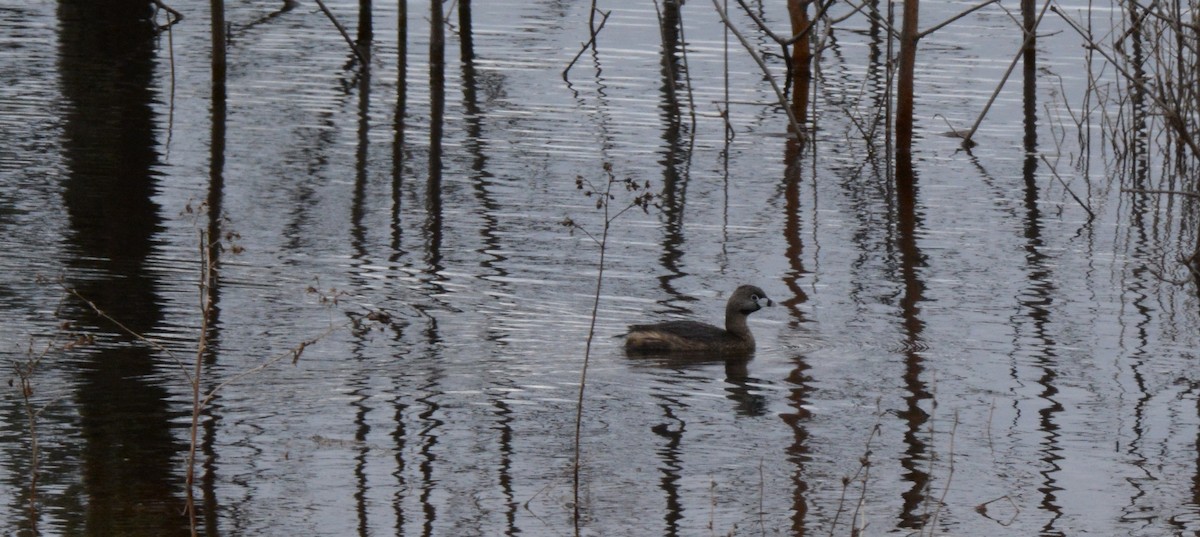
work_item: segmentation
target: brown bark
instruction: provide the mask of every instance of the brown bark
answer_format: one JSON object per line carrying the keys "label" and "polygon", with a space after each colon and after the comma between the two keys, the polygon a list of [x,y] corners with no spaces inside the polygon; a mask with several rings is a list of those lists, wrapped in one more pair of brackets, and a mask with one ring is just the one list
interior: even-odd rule
{"label": "brown bark", "polygon": [[[811,57],[810,41],[807,35],[793,43],[792,50],[791,74],[793,85],[793,92],[791,102],[793,113],[799,124],[805,123],[807,119],[806,112],[808,107],[811,78]],[[811,0],[788,0],[788,7],[791,24],[792,34],[796,35],[808,28],[810,22],[807,11]]]}
{"label": "brown bark", "polygon": [[916,50],[919,37],[918,30],[918,0],[904,0],[903,19],[900,37],[899,68],[897,81],[896,138],[896,150],[898,156],[911,155],[913,128],[913,87]]}

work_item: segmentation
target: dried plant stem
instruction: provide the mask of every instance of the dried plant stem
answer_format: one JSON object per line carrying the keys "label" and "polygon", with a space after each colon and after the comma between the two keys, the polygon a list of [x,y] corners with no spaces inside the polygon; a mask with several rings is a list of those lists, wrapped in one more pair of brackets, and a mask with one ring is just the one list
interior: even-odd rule
{"label": "dried plant stem", "polygon": [[186,509],[192,535],[198,536],[198,526],[193,491],[196,452],[198,445],[198,431],[200,415],[204,407],[201,398],[201,379],[203,359],[208,347],[209,322],[212,311],[212,305],[209,290],[212,284],[216,269],[212,256],[213,245],[209,243],[207,233],[201,229],[199,233],[200,239],[199,252],[201,263],[201,269],[198,284],[198,291],[200,303],[200,326],[195,350],[194,367],[190,379],[192,395],[192,413],[190,427],[190,437],[185,478],[186,488]]}
{"label": "dried plant stem", "polygon": [[581,428],[588,367],[590,360],[590,352],[594,337],[604,273],[607,239],[612,221],[610,217],[610,195],[613,182],[611,178],[603,194],[604,198],[603,206],[604,216],[603,228],[599,241],[599,257],[597,274],[588,334],[586,340],[584,358],[581,370],[576,411],[574,435],[573,484],[573,523],[576,536],[580,535],[581,510],[580,493],[581,445]]}
{"label": "dried plant stem", "polygon": [[1089,32],[1056,6],[1050,9],[1056,13],[1084,39],[1087,48],[1097,52],[1125,79],[1130,83],[1140,88],[1151,99],[1162,114],[1166,125],[1177,134],[1179,139],[1187,146],[1193,156],[1200,157],[1200,142],[1195,139],[1186,120],[1182,116],[1178,108],[1169,104],[1167,96],[1146,82],[1146,78],[1129,72],[1107,52],[1092,40]]}
{"label": "dried plant stem", "polygon": [[938,518],[943,507],[954,476],[955,468],[954,455],[955,457],[955,441],[957,428],[959,424],[959,416],[956,410],[950,433],[948,453],[948,466],[945,484],[932,514],[926,525],[928,527],[930,537],[935,536]]}
{"label": "dried plant stem", "polygon": [[880,401],[876,401],[877,411],[876,420],[865,442],[863,455],[859,459],[860,465],[853,476],[846,476],[842,478],[842,489],[834,516],[829,528],[829,537],[833,536],[842,513],[846,510],[845,506],[847,494],[852,483],[861,482],[860,494],[853,512],[852,526],[852,534],[856,534],[857,530],[853,528],[857,522],[861,511],[866,502],[867,487],[870,475],[871,457],[872,453],[871,446],[874,439],[881,434],[881,421],[883,413],[877,409]]}
{"label": "dried plant stem", "polygon": [[75,289],[67,285],[63,279],[60,279],[58,283],[61,288],[84,303],[99,317],[113,324],[122,332],[131,337],[172,358],[190,382],[192,381],[191,373],[183,362],[181,362],[176,354],[169,349],[157,342],[146,337],[117,320],[109,315],[101,309],[93,302],[81,294]]}
{"label": "dried plant stem", "polygon": [[590,361],[590,352],[594,336],[603,279],[607,239],[611,221],[607,219],[608,207],[605,203],[605,209],[606,220],[600,241],[600,255],[588,335],[585,346],[584,362],[581,369],[577,403],[574,436],[573,488],[573,516],[575,532],[579,536],[581,516],[580,500],[581,432],[582,416],[588,366]]}
{"label": "dried plant stem", "polygon": [[[91,301],[60,279],[59,284],[66,292],[82,301],[97,315],[116,326],[124,333],[174,359],[187,379],[192,397],[192,414],[189,434],[190,440],[187,456],[185,482],[187,488],[185,514],[189,520],[192,536],[198,535],[198,525],[192,486],[195,481],[195,464],[199,441],[200,416],[221,390],[231,384],[289,358],[296,363],[306,348],[336,332],[360,324],[362,319],[384,322],[390,317],[385,313],[376,311],[337,325],[332,325],[320,334],[304,341],[284,352],[269,358],[258,364],[226,379],[207,391],[201,391],[201,383],[204,357],[208,351],[208,340],[213,309],[212,299],[209,292],[217,276],[216,262],[212,254],[219,245],[214,241],[210,243],[208,233],[200,230],[200,248],[201,272],[198,282],[201,318],[193,362],[190,371],[170,349],[130,328],[108,314]],[[31,384],[27,387],[23,382],[22,389],[32,393]],[[33,414],[31,420],[38,416]]]}
{"label": "dried plant stem", "polygon": [[30,461],[28,507],[31,524],[34,534],[37,534],[36,526],[38,515],[38,486],[40,475],[40,463],[41,459],[40,442],[38,431],[38,425],[41,412],[46,407],[36,408],[33,399],[34,389],[33,378],[37,368],[41,361],[54,346],[49,344],[34,356],[32,343],[29,350],[29,358],[23,362],[16,363],[14,367],[19,383],[18,387],[20,391],[28,429]]}
{"label": "dried plant stem", "polygon": [[[577,188],[584,191],[587,197],[597,196],[596,208],[603,211],[603,227],[598,239],[584,228],[568,217],[560,223],[573,231],[580,230],[599,247],[598,269],[588,332],[585,344],[584,358],[580,374],[580,380],[577,398],[574,434],[574,458],[572,468],[573,483],[572,488],[573,520],[574,532],[577,537],[581,533],[582,511],[580,498],[581,470],[581,436],[584,401],[591,347],[594,339],[606,260],[607,240],[612,224],[625,213],[635,207],[640,207],[646,212],[656,195],[644,190],[649,188],[648,182],[643,186],[630,179],[618,180],[613,172],[612,163],[605,163],[603,167],[607,178],[603,188],[598,188],[590,181],[581,176],[576,179]],[[620,210],[613,213],[612,202],[615,198],[613,191],[614,186],[620,184],[626,192],[635,194],[634,198]]]}

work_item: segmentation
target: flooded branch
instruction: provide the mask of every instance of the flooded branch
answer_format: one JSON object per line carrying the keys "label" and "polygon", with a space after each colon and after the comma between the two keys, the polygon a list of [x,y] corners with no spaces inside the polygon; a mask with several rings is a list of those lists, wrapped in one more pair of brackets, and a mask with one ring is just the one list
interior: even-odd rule
{"label": "flooded branch", "polygon": [[793,130],[798,137],[802,131],[800,124],[792,110],[785,95],[778,85],[767,66],[761,57],[755,50],[753,46],[728,18],[724,12],[718,0],[712,0],[715,9],[724,24],[735,36],[743,46],[751,57],[758,65],[765,75],[777,96],[780,105],[786,113]]}
{"label": "flooded branch", "polygon": [[1158,107],[1170,128],[1175,131],[1194,156],[1200,157],[1200,146],[1189,131],[1186,123],[1180,114],[1178,109],[1168,104],[1161,92],[1150,86],[1143,79],[1129,72],[1123,67],[1106,51],[1091,38],[1089,33],[1070,17],[1055,6],[1050,9],[1057,14],[1083,38],[1088,49],[1098,52],[1123,78],[1143,91],[1154,103]]}
{"label": "flooded branch", "polygon": [[592,31],[588,41],[582,45],[580,49],[562,72],[562,76],[563,80],[569,82],[568,77],[569,72],[584,52],[594,44],[597,36],[604,26],[612,10],[605,12],[601,12],[602,18],[598,26]]}
{"label": "flooded branch", "polygon": [[953,16],[946,20],[924,31],[918,33],[917,39],[920,39],[980,9],[994,3],[999,2],[999,0],[985,0],[985,1],[958,14]]}
{"label": "flooded branch", "polygon": [[77,290],[67,285],[64,279],[60,278],[58,284],[65,292],[76,297],[89,307],[99,317],[110,322],[122,332],[131,337],[172,358],[191,382],[190,374],[186,366],[175,353],[158,342],[148,338],[114,318],[100,308],[92,301],[85,297]]}
{"label": "flooded branch", "polygon": [[350,36],[344,27],[337,19],[333,13],[327,7],[322,0],[314,0],[321,10],[334,25],[339,32],[350,47],[352,51],[360,61],[365,69],[369,69],[369,62],[364,52],[354,41]]}
{"label": "flooded branch", "polygon": [[156,28],[161,31],[169,28],[183,20],[184,16],[178,11],[168,5],[161,0],[151,0],[155,6],[167,12],[169,15],[167,23]]}
{"label": "flooded branch", "polygon": [[[895,39],[899,37],[899,33],[891,24],[888,20],[878,15],[877,10],[867,10],[863,4],[859,4],[849,1],[845,1],[844,4],[852,8],[854,12],[858,13],[869,19],[870,21],[886,31],[891,39]],[[849,18],[849,14],[836,22]]]}
{"label": "flooded branch", "polygon": [[1046,11],[1050,6],[1052,0],[1046,0],[1033,26],[1028,32],[1006,71],[969,131],[960,135],[963,139],[963,145],[969,146],[973,143],[972,138],[986,116],[1019,61],[1023,56],[1024,52],[1031,44],[1035,38],[1036,31]]}
{"label": "flooded branch", "polygon": [[1200,193],[1197,192],[1161,189],[1146,189],[1122,188],[1120,192],[1127,193],[1148,194],[1169,195],[1167,196],[1175,195],[1187,197],[1194,199],[1200,199]]}
{"label": "flooded branch", "polygon": [[[820,8],[808,25],[792,36],[785,38],[774,33],[758,15],[751,10],[744,0],[736,0],[746,13],[756,24],[769,37],[781,46],[785,48],[804,38],[811,33],[811,29],[815,26],[816,21],[821,19],[836,0],[827,0]],[[992,3],[1000,0],[988,0]]]}
{"label": "flooded branch", "polygon": [[1090,207],[1076,195],[1058,173],[1055,166],[1049,162],[1045,155],[1039,155],[1042,161],[1049,167],[1052,174],[1063,187],[1066,191],[1087,213],[1089,222],[1093,220],[1096,217]]}

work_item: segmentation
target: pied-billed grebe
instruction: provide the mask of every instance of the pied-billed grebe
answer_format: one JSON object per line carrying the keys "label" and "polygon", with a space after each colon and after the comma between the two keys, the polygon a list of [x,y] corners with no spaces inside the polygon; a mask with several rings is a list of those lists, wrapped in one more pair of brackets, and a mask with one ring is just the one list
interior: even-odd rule
{"label": "pied-billed grebe", "polygon": [[674,321],[643,325],[631,325],[626,336],[626,350],[632,352],[703,352],[725,354],[744,354],[754,351],[755,341],[747,325],[747,316],[765,306],[773,306],[772,302],[760,288],[750,285],[742,285],[736,289],[727,302],[725,317],[725,329],[696,321]]}

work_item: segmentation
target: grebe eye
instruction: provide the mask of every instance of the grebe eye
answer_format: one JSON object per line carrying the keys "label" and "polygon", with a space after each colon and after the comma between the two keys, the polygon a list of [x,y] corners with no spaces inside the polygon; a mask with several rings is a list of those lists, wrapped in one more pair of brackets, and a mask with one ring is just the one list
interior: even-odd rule
{"label": "grebe eye", "polygon": [[752,294],[751,297],[752,301],[753,301],[757,302],[760,298],[757,294]]}

